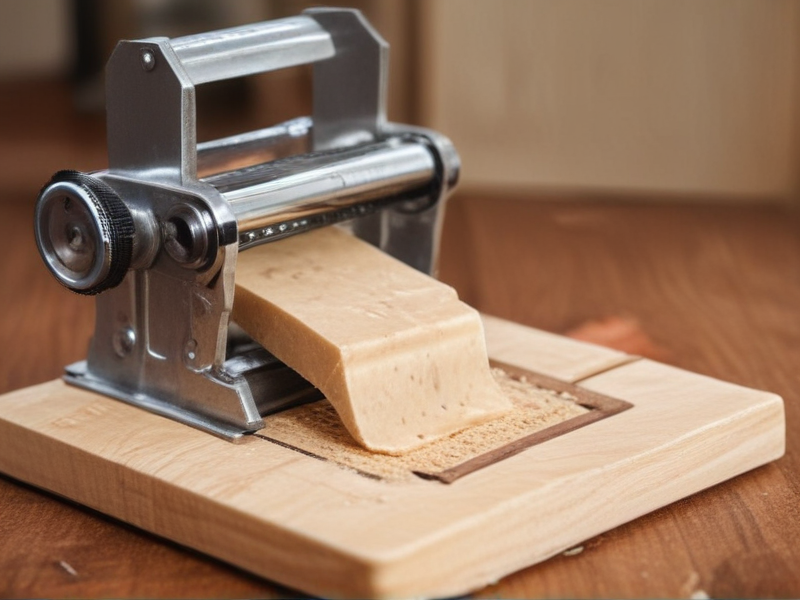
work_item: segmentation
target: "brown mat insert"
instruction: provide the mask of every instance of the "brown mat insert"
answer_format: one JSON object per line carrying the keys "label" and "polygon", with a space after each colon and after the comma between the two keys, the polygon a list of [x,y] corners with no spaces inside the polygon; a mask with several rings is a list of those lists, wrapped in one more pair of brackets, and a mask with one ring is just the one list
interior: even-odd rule
{"label": "brown mat insert", "polygon": [[493,373],[499,384],[514,404],[514,408],[503,417],[466,429],[402,455],[388,455],[371,452],[354,443],[327,399],[269,416],[265,419],[266,426],[257,437],[319,459],[331,461],[369,477],[384,480],[395,481],[418,477],[448,483],[516,454],[530,447],[630,408],[632,404],[585,390],[575,385],[501,363],[492,361]]}

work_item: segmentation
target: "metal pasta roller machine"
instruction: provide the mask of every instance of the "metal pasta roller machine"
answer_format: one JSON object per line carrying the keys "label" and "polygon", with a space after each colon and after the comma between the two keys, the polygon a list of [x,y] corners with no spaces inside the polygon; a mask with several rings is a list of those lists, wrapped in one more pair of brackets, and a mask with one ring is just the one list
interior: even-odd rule
{"label": "metal pasta roller machine", "polygon": [[[120,42],[107,65],[108,170],[86,174],[73,171],[58,171],[40,193],[35,212],[35,239],[47,267],[62,284],[79,294],[96,295],[96,327],[87,360],[67,367],[67,381],[232,439],[263,427],[262,416],[315,395],[313,388],[254,342],[229,334],[237,252],[338,221],[350,221],[355,234],[421,271],[433,272],[444,198],[457,181],[460,160],[448,139],[432,131],[385,122],[388,46],[356,10],[312,9],[296,17],[175,39],[159,38]],[[268,128],[202,144],[196,142],[195,85],[313,62],[313,115]],[[249,160],[250,166],[230,169]]]}

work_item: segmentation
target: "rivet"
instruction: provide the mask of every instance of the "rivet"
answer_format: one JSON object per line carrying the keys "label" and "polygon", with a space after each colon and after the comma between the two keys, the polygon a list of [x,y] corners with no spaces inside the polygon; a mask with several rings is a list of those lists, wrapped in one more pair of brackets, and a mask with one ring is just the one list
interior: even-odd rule
{"label": "rivet", "polygon": [[155,66],[156,62],[155,56],[151,50],[147,49],[142,49],[141,54],[141,63],[144,70],[148,72],[153,70]]}
{"label": "rivet", "polygon": [[122,358],[128,355],[134,347],[136,340],[135,332],[132,327],[126,326],[117,331],[113,336],[112,345],[117,355]]}
{"label": "rivet", "polygon": [[185,344],[184,352],[185,358],[187,362],[192,363],[197,359],[197,351],[198,345],[197,340],[191,339]]}

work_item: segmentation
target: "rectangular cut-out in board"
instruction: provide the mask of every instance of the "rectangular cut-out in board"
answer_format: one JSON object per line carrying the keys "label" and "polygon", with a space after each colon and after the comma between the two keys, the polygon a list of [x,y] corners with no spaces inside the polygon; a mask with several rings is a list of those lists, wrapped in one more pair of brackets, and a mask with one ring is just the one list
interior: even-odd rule
{"label": "rectangular cut-out in board", "polygon": [[257,437],[317,458],[335,463],[374,478],[395,481],[415,476],[448,483],[514,455],[530,447],[613,415],[631,407],[629,403],[583,389],[576,385],[493,360],[493,374],[514,408],[502,417],[473,426],[409,452],[398,455],[379,454],[364,449],[353,440],[339,420],[334,408],[324,399],[267,417],[265,429]]}

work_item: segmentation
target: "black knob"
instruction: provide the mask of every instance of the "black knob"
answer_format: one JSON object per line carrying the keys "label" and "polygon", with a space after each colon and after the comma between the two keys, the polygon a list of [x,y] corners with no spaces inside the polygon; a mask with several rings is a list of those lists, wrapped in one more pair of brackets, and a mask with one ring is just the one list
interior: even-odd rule
{"label": "black knob", "polygon": [[93,295],[121,284],[131,264],[135,229],[131,212],[112,188],[98,178],[75,171],[64,170],[56,173],[40,192],[35,209],[35,235],[38,248],[46,265],[61,284],[78,293]]}

